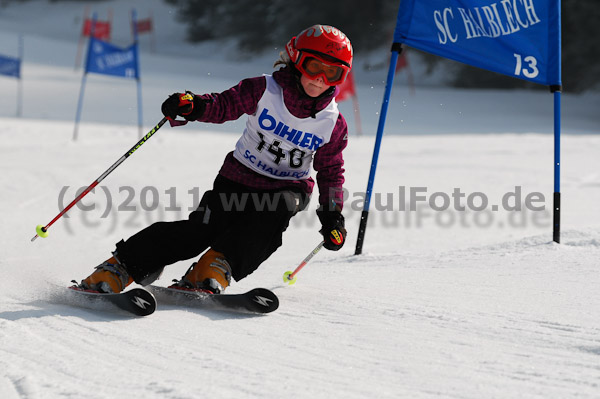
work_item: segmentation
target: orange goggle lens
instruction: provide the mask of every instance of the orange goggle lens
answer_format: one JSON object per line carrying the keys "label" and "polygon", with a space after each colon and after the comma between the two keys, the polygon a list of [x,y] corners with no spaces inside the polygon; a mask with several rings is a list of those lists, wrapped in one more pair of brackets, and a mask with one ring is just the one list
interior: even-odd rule
{"label": "orange goggle lens", "polygon": [[322,74],[325,80],[328,84],[333,85],[337,84],[341,82],[345,76],[345,68],[341,66],[328,64],[318,59],[311,57],[306,57],[301,66],[302,70],[310,77],[316,78],[317,76]]}

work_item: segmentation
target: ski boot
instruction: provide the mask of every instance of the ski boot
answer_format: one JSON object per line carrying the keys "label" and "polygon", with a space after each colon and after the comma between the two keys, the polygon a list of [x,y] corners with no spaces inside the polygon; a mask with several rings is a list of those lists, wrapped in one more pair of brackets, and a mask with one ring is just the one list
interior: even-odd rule
{"label": "ski boot", "polygon": [[198,261],[191,266],[181,280],[173,280],[174,284],[169,287],[177,289],[203,292],[211,294],[220,294],[229,286],[231,279],[231,268],[228,262],[224,257],[222,253],[210,249],[204,253]]}
{"label": "ski boot", "polygon": [[126,269],[113,252],[113,256],[95,268],[96,269],[92,274],[82,281],[79,287],[86,290],[91,290],[106,293],[120,293],[126,287],[133,282]]}

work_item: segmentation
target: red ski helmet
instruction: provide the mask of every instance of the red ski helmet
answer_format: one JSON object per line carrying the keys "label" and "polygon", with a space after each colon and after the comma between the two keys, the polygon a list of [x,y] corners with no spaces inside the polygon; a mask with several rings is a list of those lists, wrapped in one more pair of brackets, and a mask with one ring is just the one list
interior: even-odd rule
{"label": "red ski helmet", "polygon": [[352,67],[353,51],[350,41],[346,35],[335,27],[324,25],[313,25],[300,33],[297,37],[293,37],[286,45],[286,51],[291,61],[302,74],[311,80],[316,78],[321,75],[328,85],[337,85],[343,83]]}

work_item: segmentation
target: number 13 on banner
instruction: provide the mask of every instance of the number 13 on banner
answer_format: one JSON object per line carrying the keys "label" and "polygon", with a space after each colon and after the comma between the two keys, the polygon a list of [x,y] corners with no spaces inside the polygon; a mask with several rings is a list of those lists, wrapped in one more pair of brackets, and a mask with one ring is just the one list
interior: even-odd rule
{"label": "number 13 on banner", "polygon": [[[522,55],[514,53],[514,57],[516,58],[515,76],[521,76],[521,74],[528,78],[534,78],[538,76],[539,72],[537,65],[537,59],[532,56],[527,56],[524,58],[522,58]],[[527,64],[527,68],[522,68],[523,61]]]}

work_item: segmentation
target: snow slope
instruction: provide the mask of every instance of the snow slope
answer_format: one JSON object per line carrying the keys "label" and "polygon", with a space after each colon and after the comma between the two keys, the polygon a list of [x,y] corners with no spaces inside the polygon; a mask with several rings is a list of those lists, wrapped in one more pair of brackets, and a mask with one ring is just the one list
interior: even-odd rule
{"label": "snow slope", "polygon": [[[161,306],[151,317],[136,319],[112,312],[94,312],[63,304],[60,287],[85,276],[110,253],[115,243],[154,221],[182,219],[213,180],[224,157],[237,141],[243,121],[217,126],[196,124],[174,129],[165,126],[82,202],[95,210],[74,209],[52,227],[48,238],[30,242],[36,225],[47,223],[81,186],[87,186],[138,140],[134,84],[90,75],[79,141],[71,141],[81,71],[73,71],[78,29],[67,30],[83,9],[71,3],[28,2],[0,10],[0,53],[7,53],[29,10],[48,16],[26,32],[24,118],[13,118],[15,82],[0,78],[0,206],[3,224],[0,235],[0,398],[122,397],[167,398],[221,397],[226,398],[427,398],[438,397],[461,398],[597,398],[600,384],[600,304],[598,264],[600,253],[600,177],[599,94],[564,95],[562,181],[564,230],[560,246],[551,242],[552,175],[551,96],[544,92],[465,91],[421,86],[412,97],[400,79],[394,94],[374,190],[380,196],[373,203],[363,256],[353,256],[361,194],[365,190],[373,145],[373,135],[351,136],[345,156],[349,197],[344,210],[351,240],[339,253],[321,252],[303,269],[295,286],[283,286],[282,272],[294,269],[319,241],[315,204],[294,219],[281,248],[251,276],[232,285],[230,292],[242,292],[258,285],[274,290],[281,299],[280,310],[267,316],[248,316]],[[209,45],[162,48],[179,31],[170,8],[157,1],[99,2],[100,14],[110,5],[116,16],[135,5],[141,17],[148,14],[142,5],[149,4],[163,25],[156,54],[141,54],[145,124],[147,128],[160,119],[159,105],[170,92],[188,88],[199,92],[223,90],[244,77],[269,72],[275,53],[247,63],[232,62]],[[435,211],[424,202],[413,212],[401,212],[401,188],[426,188],[428,193],[484,193],[491,206],[484,211]],[[375,132],[385,71],[357,71],[363,131]],[[489,210],[517,186],[525,196],[540,192],[545,210],[512,212]],[[169,266],[159,284],[183,275],[190,261]],[[340,105],[353,129],[351,101]],[[205,51],[211,56],[191,57],[193,51]],[[126,31],[115,37],[126,42]]]}

